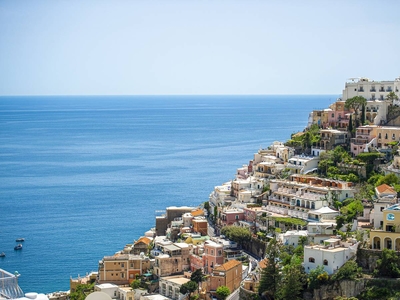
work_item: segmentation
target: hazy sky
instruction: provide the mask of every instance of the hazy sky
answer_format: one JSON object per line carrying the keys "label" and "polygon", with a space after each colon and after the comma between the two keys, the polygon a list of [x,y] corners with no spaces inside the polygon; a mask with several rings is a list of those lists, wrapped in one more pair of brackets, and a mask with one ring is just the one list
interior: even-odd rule
{"label": "hazy sky", "polygon": [[253,0],[232,1],[206,0],[145,0],[141,1],[105,0],[47,0],[0,0],[0,95],[24,95],[175,94],[340,94],[348,77],[368,77],[375,80],[392,80],[400,75],[400,0],[316,0],[312,1],[302,0]]}

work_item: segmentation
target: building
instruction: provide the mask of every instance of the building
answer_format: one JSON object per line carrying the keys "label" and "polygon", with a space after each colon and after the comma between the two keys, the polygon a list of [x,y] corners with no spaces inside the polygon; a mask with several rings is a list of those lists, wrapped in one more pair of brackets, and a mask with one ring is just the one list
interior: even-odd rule
{"label": "building", "polygon": [[353,156],[357,156],[359,154],[363,152],[368,152],[371,147],[372,149],[377,147],[376,131],[377,127],[376,125],[364,125],[366,126],[361,126],[356,129],[356,131],[355,138],[351,138],[350,146],[350,150],[353,155]]}
{"label": "building", "polygon": [[271,194],[268,198],[268,203],[265,209],[271,212],[290,216],[312,221],[320,221],[326,212],[326,216],[330,221],[332,214],[337,213],[332,210],[328,211],[317,211],[323,207],[332,206],[334,201],[339,201],[341,202],[347,198],[354,196],[354,190],[351,183],[347,182],[310,176],[298,175],[294,174],[287,180],[270,180],[270,190]]}
{"label": "building", "polygon": [[201,234],[202,236],[206,236],[208,232],[208,221],[204,218],[206,217],[196,217],[192,219],[193,232]]}
{"label": "building", "polygon": [[395,174],[399,179],[400,177],[400,159],[399,150],[397,154],[398,155],[394,155],[392,165],[391,163],[388,167],[384,167],[383,170],[385,174],[386,175],[391,174]]}
{"label": "building", "polygon": [[209,240],[204,243],[204,252],[202,258],[203,258],[204,272],[204,273],[209,274],[211,273],[214,268],[215,267],[223,264],[224,262],[224,249],[222,244],[214,242]]}
{"label": "building", "polygon": [[292,174],[306,174],[317,170],[318,168],[318,164],[320,160],[320,158],[321,157],[317,156],[297,155],[292,157],[291,157],[285,167],[289,169],[290,169]]}
{"label": "building", "polygon": [[219,286],[223,285],[229,288],[230,291],[232,292],[241,286],[240,285],[242,278],[242,263],[236,260],[231,260],[215,268],[214,269],[211,275],[208,279],[209,288],[212,295],[215,295],[216,290]]}
{"label": "building", "polygon": [[289,230],[284,233],[278,235],[278,240],[284,245],[289,245],[295,247],[296,247],[301,243],[299,243],[302,237],[305,238],[305,242],[307,240],[308,232],[305,230]]}
{"label": "building", "polygon": [[220,227],[234,225],[234,224],[238,225],[240,220],[244,220],[244,212],[242,209],[234,208],[222,208],[220,209],[219,210],[219,215],[218,224]]}
{"label": "building", "polygon": [[165,243],[161,244],[156,244],[156,248],[155,257],[154,274],[159,277],[177,275],[189,270],[190,268],[190,258],[192,250],[192,246],[185,243]]}
{"label": "building", "polygon": [[346,131],[342,131],[334,129],[321,129],[320,132],[320,142],[319,142],[321,149],[326,150],[332,150],[337,146],[345,146],[347,145],[348,137],[348,132]]}
{"label": "building", "polygon": [[147,271],[151,266],[149,258],[143,255],[123,254],[117,254],[110,256],[106,256],[99,262],[98,277],[98,284],[106,283],[110,283],[118,285],[122,285],[129,284],[134,280],[135,280],[137,275],[141,275],[147,272]]}
{"label": "building", "polygon": [[8,298],[4,298],[6,299],[13,299],[21,297],[25,296],[24,295],[24,294],[18,283],[18,272],[15,274],[10,273],[2,269],[0,269],[0,297],[4,296]]}
{"label": "building", "polygon": [[159,290],[160,294],[171,299],[178,300],[185,299],[185,295],[181,294],[180,291],[180,287],[184,284],[191,280],[183,276],[170,276],[168,277],[164,277],[160,278],[159,283]]}
{"label": "building", "polygon": [[330,275],[331,275],[335,272],[351,258],[356,255],[358,243],[354,240],[350,240],[349,242],[344,242],[339,239],[332,238],[330,239],[324,240],[323,245],[312,245],[304,247],[304,267],[307,274],[318,266],[322,265],[325,271]]}
{"label": "building", "polygon": [[350,78],[345,84],[345,88],[342,93],[342,100],[345,101],[350,98],[357,96],[362,96],[368,100],[372,101],[377,100],[385,100],[387,95],[391,92],[394,92],[400,99],[400,77],[395,79],[392,81],[376,81],[363,77],[359,78]]}
{"label": "building", "polygon": [[335,231],[336,223],[322,222],[309,222],[307,225],[308,239],[310,243],[318,244],[322,244],[324,240],[328,240],[331,236],[335,235]]}
{"label": "building", "polygon": [[156,216],[156,233],[158,236],[162,236],[166,235],[167,229],[169,224],[177,218],[182,218],[182,215],[188,212],[195,210],[195,209],[196,208],[183,206],[184,207],[176,207],[172,206],[174,207],[168,207],[165,214],[160,216]]}
{"label": "building", "polygon": [[385,249],[389,249],[397,251],[400,251],[400,204],[396,204],[388,207],[383,210],[383,223],[381,231],[376,229],[370,231],[370,240],[372,249],[378,249],[380,250]]}

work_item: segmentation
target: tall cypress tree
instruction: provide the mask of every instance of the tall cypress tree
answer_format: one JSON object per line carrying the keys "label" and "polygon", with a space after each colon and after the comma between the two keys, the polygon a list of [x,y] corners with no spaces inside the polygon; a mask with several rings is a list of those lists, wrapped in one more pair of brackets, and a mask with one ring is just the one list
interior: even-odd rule
{"label": "tall cypress tree", "polygon": [[281,280],[280,268],[279,263],[279,258],[281,249],[281,245],[274,237],[268,244],[266,248],[266,256],[267,262],[266,267],[262,269],[260,281],[258,291],[260,295],[266,292],[270,293],[273,296],[275,296],[278,289],[279,284]]}
{"label": "tall cypress tree", "polygon": [[366,120],[366,114],[365,110],[366,108],[364,104],[362,105],[361,118],[361,125],[364,125]]}

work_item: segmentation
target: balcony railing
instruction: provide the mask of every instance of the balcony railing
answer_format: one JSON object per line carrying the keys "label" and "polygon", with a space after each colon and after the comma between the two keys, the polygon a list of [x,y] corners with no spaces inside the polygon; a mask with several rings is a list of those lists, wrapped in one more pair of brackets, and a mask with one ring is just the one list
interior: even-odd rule
{"label": "balcony railing", "polygon": [[387,92],[392,92],[392,89],[391,88],[387,88],[386,91]]}
{"label": "balcony railing", "polygon": [[379,91],[380,92],[385,92],[384,88],[380,88]]}
{"label": "balcony railing", "polygon": [[370,91],[371,92],[376,92],[376,89],[375,88],[371,88]]}
{"label": "balcony railing", "polygon": [[359,92],[364,92],[364,89],[363,88],[359,88],[358,91]]}

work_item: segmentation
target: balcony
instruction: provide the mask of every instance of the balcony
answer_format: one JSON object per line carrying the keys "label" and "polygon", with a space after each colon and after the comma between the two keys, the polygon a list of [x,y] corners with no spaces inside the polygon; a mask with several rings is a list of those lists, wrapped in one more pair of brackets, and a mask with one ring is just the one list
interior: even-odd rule
{"label": "balcony", "polygon": [[376,92],[376,89],[375,88],[371,88],[370,91],[371,92]]}
{"label": "balcony", "polygon": [[385,92],[384,88],[380,88],[379,91],[380,92]]}
{"label": "balcony", "polygon": [[359,92],[364,92],[364,89],[363,88],[359,88],[358,91]]}

